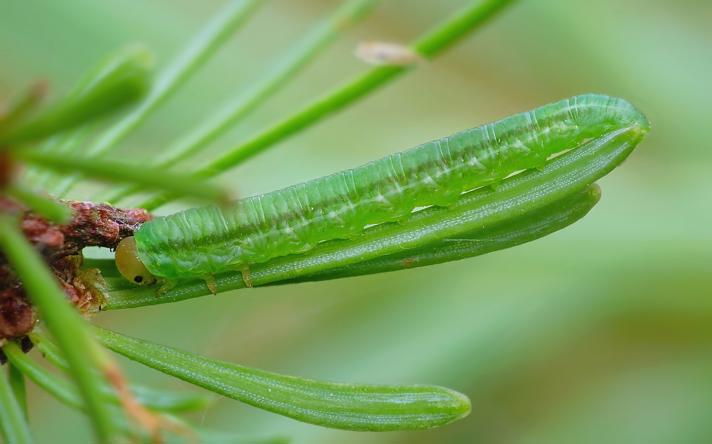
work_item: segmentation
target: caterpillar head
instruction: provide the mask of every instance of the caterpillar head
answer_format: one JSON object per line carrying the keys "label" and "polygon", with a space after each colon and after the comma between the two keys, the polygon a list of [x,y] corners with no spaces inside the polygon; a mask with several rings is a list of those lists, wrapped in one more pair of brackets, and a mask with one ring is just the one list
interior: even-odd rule
{"label": "caterpillar head", "polygon": [[156,282],[156,278],[152,275],[141,261],[138,255],[135,239],[131,236],[121,240],[117,246],[115,254],[115,263],[120,273],[129,281],[138,285],[149,285]]}

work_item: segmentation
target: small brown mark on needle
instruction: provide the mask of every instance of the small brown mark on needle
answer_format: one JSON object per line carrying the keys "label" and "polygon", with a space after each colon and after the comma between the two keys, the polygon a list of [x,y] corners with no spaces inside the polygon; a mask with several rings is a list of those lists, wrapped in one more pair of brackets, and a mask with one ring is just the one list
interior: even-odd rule
{"label": "small brown mark on needle", "polygon": [[359,43],[354,52],[357,57],[368,64],[377,65],[382,65],[405,66],[412,65],[424,61],[423,57],[410,47],[396,43],[376,41],[368,41]]}

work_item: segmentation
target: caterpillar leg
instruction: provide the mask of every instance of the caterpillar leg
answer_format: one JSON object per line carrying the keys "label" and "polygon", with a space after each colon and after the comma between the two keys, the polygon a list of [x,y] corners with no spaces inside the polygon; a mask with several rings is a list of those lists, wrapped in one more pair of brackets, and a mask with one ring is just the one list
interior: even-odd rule
{"label": "caterpillar leg", "polygon": [[209,275],[203,278],[205,282],[207,287],[213,296],[217,294],[217,283],[213,275]]}
{"label": "caterpillar leg", "polygon": [[402,260],[402,263],[405,268],[410,268],[414,266],[418,263],[418,259],[414,257],[407,257]]}
{"label": "caterpillar leg", "polygon": [[175,283],[168,281],[161,281],[160,283],[160,287],[158,288],[157,293],[158,295],[162,295],[169,291],[170,290],[175,287]]}
{"label": "caterpillar leg", "polygon": [[252,281],[249,272],[249,266],[245,265],[240,269],[240,270],[244,282],[246,286],[246,287],[251,288],[253,287]]}

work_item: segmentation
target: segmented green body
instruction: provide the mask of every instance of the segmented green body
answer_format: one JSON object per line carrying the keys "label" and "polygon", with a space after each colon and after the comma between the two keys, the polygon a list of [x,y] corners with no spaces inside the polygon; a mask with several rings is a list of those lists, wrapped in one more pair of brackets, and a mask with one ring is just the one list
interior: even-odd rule
{"label": "segmented green body", "polygon": [[139,257],[152,274],[170,280],[204,277],[226,271],[243,269],[251,264],[261,263],[275,257],[304,252],[323,241],[357,236],[369,225],[405,219],[417,207],[433,205],[447,206],[463,192],[498,181],[517,171],[539,167],[550,157],[614,130],[635,125],[648,126],[645,117],[627,101],[607,96],[590,94],[570,98],[447,137],[442,138],[355,168],[273,192],[243,199],[230,208],[206,207],[192,209],[154,220],[143,225],[135,234]]}

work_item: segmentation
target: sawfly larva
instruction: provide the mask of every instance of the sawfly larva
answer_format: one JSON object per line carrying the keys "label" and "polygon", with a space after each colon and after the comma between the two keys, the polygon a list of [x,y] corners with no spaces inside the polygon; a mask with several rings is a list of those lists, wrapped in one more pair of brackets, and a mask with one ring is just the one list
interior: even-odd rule
{"label": "sawfly larva", "polygon": [[140,284],[153,283],[157,277],[169,282],[195,278],[205,278],[209,286],[214,274],[235,270],[244,271],[252,264],[262,263],[276,257],[308,251],[323,241],[351,238],[360,234],[366,226],[407,219],[415,208],[429,206],[447,206],[457,200],[462,193],[486,185],[491,185],[518,171],[541,167],[549,158],[621,128],[637,127],[646,132],[650,126],[645,116],[626,100],[603,95],[589,94],[573,97],[427,143],[364,165],[280,190],[244,199],[229,208],[211,206],[191,209],[145,223],[132,238],[125,239],[116,250],[117,267],[127,279]]}

